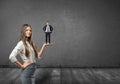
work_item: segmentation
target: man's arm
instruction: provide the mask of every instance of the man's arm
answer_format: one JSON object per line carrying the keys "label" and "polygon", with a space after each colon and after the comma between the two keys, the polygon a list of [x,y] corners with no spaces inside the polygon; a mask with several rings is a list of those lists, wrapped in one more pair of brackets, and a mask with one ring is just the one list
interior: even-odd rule
{"label": "man's arm", "polygon": [[46,29],[46,24],[43,28],[43,31],[47,30]]}
{"label": "man's arm", "polygon": [[53,29],[53,28],[50,24],[50,30],[52,33]]}

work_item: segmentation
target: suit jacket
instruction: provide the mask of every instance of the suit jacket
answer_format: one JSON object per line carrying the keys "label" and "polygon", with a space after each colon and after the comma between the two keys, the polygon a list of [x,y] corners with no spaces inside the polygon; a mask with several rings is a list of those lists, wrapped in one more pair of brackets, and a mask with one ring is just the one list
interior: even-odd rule
{"label": "suit jacket", "polygon": [[[53,27],[50,25],[49,25],[51,33],[53,31]],[[43,28],[43,31],[45,31],[47,26],[46,24]]]}

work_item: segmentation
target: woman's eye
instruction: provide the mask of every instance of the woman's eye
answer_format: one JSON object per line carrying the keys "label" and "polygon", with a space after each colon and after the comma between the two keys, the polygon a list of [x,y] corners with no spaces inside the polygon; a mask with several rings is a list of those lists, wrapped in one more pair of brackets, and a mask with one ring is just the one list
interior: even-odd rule
{"label": "woman's eye", "polygon": [[25,31],[30,31],[31,32],[33,30],[27,30]]}

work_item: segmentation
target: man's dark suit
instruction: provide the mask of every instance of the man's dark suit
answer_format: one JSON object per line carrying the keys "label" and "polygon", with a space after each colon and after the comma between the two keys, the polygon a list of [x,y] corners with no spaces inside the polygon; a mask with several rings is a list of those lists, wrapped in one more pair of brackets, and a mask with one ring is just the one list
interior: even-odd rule
{"label": "man's dark suit", "polygon": [[49,24],[50,30],[49,32],[46,32],[46,28],[47,26],[46,24],[43,28],[44,33],[45,31],[46,43],[48,43],[48,39],[50,44],[51,39],[50,41],[52,30],[53,32],[53,27],[50,25]]}

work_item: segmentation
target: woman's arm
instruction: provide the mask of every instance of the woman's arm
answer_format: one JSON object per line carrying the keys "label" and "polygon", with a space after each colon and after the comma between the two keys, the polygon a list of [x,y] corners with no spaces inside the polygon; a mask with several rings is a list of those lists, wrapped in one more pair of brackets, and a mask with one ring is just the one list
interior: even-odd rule
{"label": "woman's arm", "polygon": [[25,68],[23,66],[19,61],[15,61],[14,64],[21,68]]}
{"label": "woman's arm", "polygon": [[20,51],[24,50],[24,46],[22,41],[18,42],[18,43],[11,53],[9,57],[10,61],[16,65],[21,68],[25,68],[27,66],[32,62],[28,61],[22,64],[22,63],[17,60],[16,56],[18,55],[19,51]]}
{"label": "woman's arm", "polygon": [[41,57],[46,46],[45,42],[42,46],[41,50],[40,51],[39,53],[38,51],[38,58]]}
{"label": "woman's arm", "polygon": [[48,44],[44,43],[42,46],[42,47],[40,51],[39,53],[38,51],[38,58],[42,56],[43,53],[46,46],[49,46],[53,44],[53,43]]}
{"label": "woman's arm", "polygon": [[31,64],[31,63],[32,62],[28,61],[23,64],[22,65],[19,61],[15,61],[14,64],[21,68],[24,68]]}

